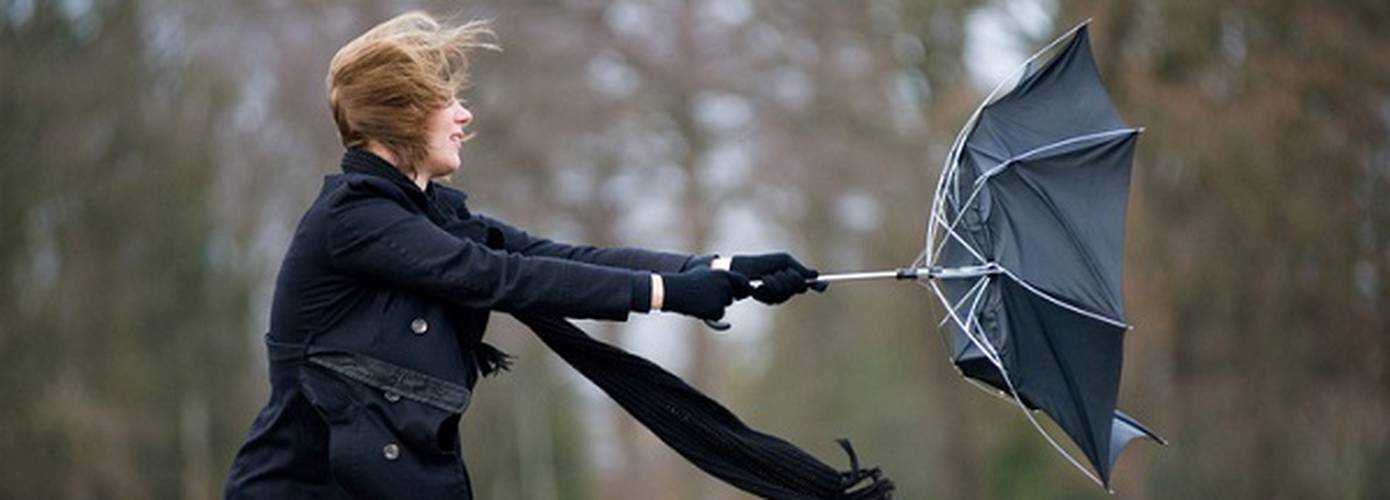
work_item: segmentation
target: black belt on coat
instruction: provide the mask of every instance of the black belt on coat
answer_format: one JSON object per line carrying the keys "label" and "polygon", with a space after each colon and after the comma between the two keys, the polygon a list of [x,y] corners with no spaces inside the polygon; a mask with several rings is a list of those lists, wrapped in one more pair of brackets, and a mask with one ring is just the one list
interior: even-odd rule
{"label": "black belt on coat", "polygon": [[268,334],[265,339],[268,349],[272,384],[280,383],[277,378],[287,382],[291,380],[297,382],[299,377],[298,370],[302,363],[310,363],[388,394],[393,394],[452,413],[464,413],[471,400],[471,391],[464,386],[358,353],[318,347],[309,344],[289,343],[272,340]]}

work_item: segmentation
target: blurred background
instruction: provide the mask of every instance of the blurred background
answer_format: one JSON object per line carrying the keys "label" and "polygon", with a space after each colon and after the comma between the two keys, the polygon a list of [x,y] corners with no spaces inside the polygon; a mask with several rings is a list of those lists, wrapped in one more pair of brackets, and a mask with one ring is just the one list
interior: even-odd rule
{"label": "blurred background", "polygon": [[[951,139],[984,94],[1035,48],[1088,17],[1101,70],[1126,121],[1148,127],[1139,145],[1130,203],[1125,283],[1130,323],[1119,405],[1173,442],[1168,448],[1136,441],[1117,464],[1113,485],[1121,498],[1390,499],[1390,43],[1390,4],[1380,0],[1305,1],[829,0],[528,0],[452,2],[354,1],[0,0],[0,469],[0,499],[218,499],[231,459],[268,393],[263,345],[272,283],[293,228],[341,153],[325,102],[324,75],[333,51],[369,26],[408,9],[492,20],[504,52],[478,55],[467,100],[478,119],[455,185],[471,192],[474,208],[564,241],[728,253],[786,249],[825,271],[891,268],[911,263],[921,249],[931,188]],[[849,464],[832,439],[852,438],[863,462],[881,465],[899,486],[899,498],[1111,498],[1055,454],[1015,408],[970,387],[950,367],[934,326],[941,312],[927,292],[910,284],[844,284],[773,309],[748,301],[731,309],[732,332],[717,335],[694,321],[659,315],[583,325],[596,335],[652,358],[720,400],[756,427],[788,438],[840,468]],[[513,373],[483,381],[462,426],[477,496],[488,499],[746,499],[683,461],[508,318],[496,317],[488,338],[521,357]]]}

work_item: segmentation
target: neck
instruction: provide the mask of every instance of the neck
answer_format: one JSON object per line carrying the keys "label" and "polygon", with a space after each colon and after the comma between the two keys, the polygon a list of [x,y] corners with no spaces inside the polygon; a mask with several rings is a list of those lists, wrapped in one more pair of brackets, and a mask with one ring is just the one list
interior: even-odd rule
{"label": "neck", "polygon": [[401,172],[423,191],[425,190],[430,179],[423,174],[417,171],[408,171],[401,169],[398,157],[390,150],[375,141],[368,141],[364,148],[368,151],[381,158]]}

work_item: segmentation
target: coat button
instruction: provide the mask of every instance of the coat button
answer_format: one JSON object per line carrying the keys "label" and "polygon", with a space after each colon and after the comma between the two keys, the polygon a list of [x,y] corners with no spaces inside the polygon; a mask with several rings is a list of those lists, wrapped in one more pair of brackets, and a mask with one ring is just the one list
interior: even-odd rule
{"label": "coat button", "polygon": [[416,318],[410,323],[410,327],[411,331],[417,335],[423,335],[428,331],[429,327],[428,323],[425,319],[421,318]]}
{"label": "coat button", "polygon": [[400,454],[400,450],[398,445],[394,443],[389,443],[383,447],[384,458],[389,461],[394,461],[398,459]]}
{"label": "coat button", "polygon": [[393,403],[398,402],[401,398],[400,394],[390,391],[386,391],[384,394],[384,398],[389,402]]}

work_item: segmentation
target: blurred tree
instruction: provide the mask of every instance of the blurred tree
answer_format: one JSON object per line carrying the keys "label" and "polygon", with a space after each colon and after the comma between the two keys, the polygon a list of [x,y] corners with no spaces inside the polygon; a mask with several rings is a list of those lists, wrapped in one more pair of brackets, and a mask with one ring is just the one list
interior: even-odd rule
{"label": "blurred tree", "polygon": [[73,3],[40,2],[0,10],[0,138],[6,182],[0,184],[0,313],[0,365],[6,366],[0,389],[12,402],[0,407],[0,498],[210,498],[219,494],[230,450],[244,433],[244,400],[222,396],[241,392],[247,372],[248,275],[228,257],[235,253],[209,198],[218,163],[208,143],[227,104],[225,87],[179,59],[167,57],[159,35],[161,19],[133,1],[110,1],[84,7]]}
{"label": "blurred tree", "polygon": [[1125,393],[1136,395],[1136,411],[1155,414],[1179,448],[1156,454],[1147,487],[1188,497],[1296,498],[1379,498],[1390,494],[1386,476],[1390,435],[1383,424],[1390,406],[1390,326],[1384,312],[1390,304],[1390,236],[1390,169],[1390,60],[1372,55],[1390,50],[1390,11],[1383,2],[1292,2],[1219,4],[1171,0],[1160,4],[1067,3],[1064,12],[1099,16],[1097,40],[1115,94],[1130,121],[1148,126],[1135,173],[1129,286],[1140,357],[1130,364]]}

